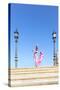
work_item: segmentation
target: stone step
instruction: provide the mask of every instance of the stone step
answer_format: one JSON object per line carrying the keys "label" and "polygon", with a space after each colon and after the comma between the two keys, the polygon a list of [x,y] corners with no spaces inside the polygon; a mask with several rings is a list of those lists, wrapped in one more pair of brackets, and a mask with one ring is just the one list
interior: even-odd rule
{"label": "stone step", "polygon": [[40,67],[38,68],[22,68],[18,69],[20,68],[15,69],[11,69],[10,82],[11,80],[11,86],[23,86],[36,85],[43,85],[50,84],[48,85],[53,84],[58,84],[58,67]]}
{"label": "stone step", "polygon": [[44,70],[53,70],[51,69],[55,70],[58,70],[58,67],[56,66],[49,67],[51,66],[47,67],[43,67],[31,68],[18,68],[14,69],[16,68],[11,69],[11,72],[15,72],[16,70],[16,72],[23,71],[34,71],[35,69],[35,71],[39,70],[37,71]]}
{"label": "stone step", "polygon": [[52,78],[48,79],[44,78],[46,79],[36,79],[24,80],[17,80],[13,81],[12,79],[11,84],[11,86],[23,86],[36,85],[45,85],[48,84],[46,85],[51,84],[58,84],[58,80],[59,79],[55,78],[50,79]]}
{"label": "stone step", "polygon": [[42,78],[47,77],[53,77],[51,76],[56,77],[58,77],[58,73],[51,73],[53,74],[49,73],[43,73],[45,74],[41,73],[37,73],[33,74],[19,74],[15,75],[17,74],[12,75],[11,73],[11,80],[14,79],[25,78],[29,77],[27,78],[34,78],[32,77],[36,78],[37,77],[41,78],[44,77]]}

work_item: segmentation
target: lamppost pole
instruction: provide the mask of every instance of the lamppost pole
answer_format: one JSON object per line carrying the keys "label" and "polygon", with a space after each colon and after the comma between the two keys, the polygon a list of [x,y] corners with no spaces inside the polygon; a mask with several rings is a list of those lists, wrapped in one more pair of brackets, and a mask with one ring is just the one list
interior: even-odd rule
{"label": "lamppost pole", "polygon": [[56,32],[54,32],[52,33],[53,39],[54,49],[53,54],[54,52],[53,59],[53,63],[54,61],[53,65],[56,66]]}
{"label": "lamppost pole", "polygon": [[17,47],[19,36],[19,32],[17,30],[14,32],[15,44],[15,68],[19,67],[18,66],[18,45]]}

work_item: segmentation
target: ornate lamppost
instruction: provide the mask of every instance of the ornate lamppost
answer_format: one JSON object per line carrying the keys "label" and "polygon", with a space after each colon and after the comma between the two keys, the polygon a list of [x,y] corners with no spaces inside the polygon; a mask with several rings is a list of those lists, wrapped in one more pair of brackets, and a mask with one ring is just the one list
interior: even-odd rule
{"label": "ornate lamppost", "polygon": [[56,60],[56,32],[53,32],[52,34],[54,47],[53,56],[53,65],[56,66],[57,65]]}
{"label": "ornate lamppost", "polygon": [[19,36],[19,32],[17,30],[14,32],[15,44],[15,68],[19,67],[18,66],[18,45],[17,47]]}

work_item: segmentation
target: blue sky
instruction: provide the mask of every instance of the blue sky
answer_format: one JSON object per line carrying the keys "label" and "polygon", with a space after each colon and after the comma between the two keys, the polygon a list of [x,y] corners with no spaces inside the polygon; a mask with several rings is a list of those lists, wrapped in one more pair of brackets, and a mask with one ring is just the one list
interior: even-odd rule
{"label": "blue sky", "polygon": [[16,29],[17,29],[19,33],[18,48],[18,67],[34,67],[35,63],[34,65],[33,53],[32,50],[34,49],[36,45],[38,45],[39,51],[39,52],[42,51],[44,55],[44,57],[41,64],[39,65],[42,66],[48,66],[53,65],[53,47],[52,32],[55,31],[57,32],[56,47],[57,50],[58,46],[58,7],[56,6],[49,6],[39,5],[35,5],[19,4],[11,4],[11,17],[10,15],[11,19],[11,36],[10,34],[11,40],[11,44],[10,42],[11,46],[11,67],[15,67],[15,60],[14,62],[15,58],[14,60],[15,54],[15,46],[14,33]]}

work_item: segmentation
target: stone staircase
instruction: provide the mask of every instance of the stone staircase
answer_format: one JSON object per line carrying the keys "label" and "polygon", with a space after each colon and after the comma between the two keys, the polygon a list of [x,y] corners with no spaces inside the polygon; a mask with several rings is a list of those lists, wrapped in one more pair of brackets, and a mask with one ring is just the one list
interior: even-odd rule
{"label": "stone staircase", "polygon": [[45,67],[31,68],[23,68],[11,69],[10,81],[9,79],[11,86],[28,86],[32,85],[30,86],[35,85],[35,86],[38,85],[45,85],[58,84],[58,67],[56,66],[48,66],[50,67]]}

